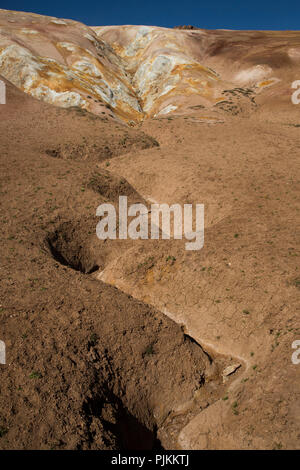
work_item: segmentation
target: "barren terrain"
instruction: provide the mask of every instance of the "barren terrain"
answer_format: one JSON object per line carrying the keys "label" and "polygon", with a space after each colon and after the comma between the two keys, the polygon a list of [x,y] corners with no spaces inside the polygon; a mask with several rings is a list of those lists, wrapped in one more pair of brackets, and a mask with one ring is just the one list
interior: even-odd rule
{"label": "barren terrain", "polygon": [[[7,364],[0,365],[0,449],[297,449],[300,442],[300,365],[292,364],[292,342],[300,339],[299,304],[299,199],[300,107],[291,103],[291,83],[300,78],[300,32],[208,31],[136,26],[88,27],[78,22],[0,10],[0,78],[6,85],[6,104],[0,104],[1,148],[0,158],[1,228],[0,339],[6,343]],[[205,244],[200,251],[185,251],[184,240],[99,240],[96,235],[96,209],[103,201],[118,204],[118,196],[127,195],[130,202],[157,203],[205,204]]]}

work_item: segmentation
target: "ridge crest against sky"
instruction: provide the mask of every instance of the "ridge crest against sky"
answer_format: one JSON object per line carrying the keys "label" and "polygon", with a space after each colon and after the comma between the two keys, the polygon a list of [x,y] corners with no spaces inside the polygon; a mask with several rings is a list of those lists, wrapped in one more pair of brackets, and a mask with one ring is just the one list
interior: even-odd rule
{"label": "ridge crest against sky", "polygon": [[178,0],[170,0],[162,1],[154,0],[146,4],[140,1],[134,0],[107,2],[96,2],[88,0],[84,2],[63,2],[56,0],[47,3],[34,0],[4,0],[1,4],[1,8],[10,10],[23,11],[77,20],[89,25],[110,25],[137,24],[171,27],[189,24],[206,29],[279,30],[299,30],[300,3],[292,0],[288,1],[273,2],[269,0],[263,2],[256,0],[246,4],[232,0],[228,1],[216,0],[212,2],[195,2],[195,0],[187,0],[183,2]]}

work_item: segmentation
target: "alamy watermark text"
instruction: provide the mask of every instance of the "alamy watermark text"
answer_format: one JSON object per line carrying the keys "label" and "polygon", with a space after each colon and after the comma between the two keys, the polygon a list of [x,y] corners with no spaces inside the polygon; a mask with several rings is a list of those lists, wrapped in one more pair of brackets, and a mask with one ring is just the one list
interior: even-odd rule
{"label": "alamy watermark text", "polygon": [[[127,206],[127,196],[119,196],[118,226],[118,234],[117,231],[117,213],[113,204],[109,203],[105,203],[98,206],[95,214],[102,218],[97,225],[96,230],[98,238],[102,240],[109,239],[125,239],[130,238],[134,240],[141,239],[159,239],[161,234],[161,239],[171,239],[171,231],[173,239],[182,239],[183,235],[187,241],[185,244],[185,250],[200,250],[204,244],[204,204],[195,204],[195,218],[192,204],[184,204],[183,211],[181,204],[174,204],[170,206],[167,204],[152,204],[150,211],[144,204],[138,203]],[[171,213],[173,216],[173,230],[171,230]],[[128,217],[134,218],[128,224]],[[195,220],[195,230],[193,230],[193,220]],[[160,231],[160,219],[162,222]]]}

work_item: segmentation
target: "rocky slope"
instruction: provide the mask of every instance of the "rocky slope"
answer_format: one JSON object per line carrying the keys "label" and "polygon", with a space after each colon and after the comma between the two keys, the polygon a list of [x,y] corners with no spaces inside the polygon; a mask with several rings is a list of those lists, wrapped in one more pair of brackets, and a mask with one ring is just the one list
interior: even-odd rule
{"label": "rocky slope", "polygon": [[172,29],[144,26],[125,26],[89,27],[79,22],[51,17],[0,10],[0,69],[2,75],[24,91],[37,98],[62,107],[79,106],[96,114],[107,113],[109,108],[116,117],[135,123],[152,116],[187,112],[192,106],[203,107],[217,114],[220,109],[238,113],[241,109],[250,111],[255,109],[255,97],[263,102],[289,94],[291,77],[300,70],[300,40],[297,32],[216,31]]}

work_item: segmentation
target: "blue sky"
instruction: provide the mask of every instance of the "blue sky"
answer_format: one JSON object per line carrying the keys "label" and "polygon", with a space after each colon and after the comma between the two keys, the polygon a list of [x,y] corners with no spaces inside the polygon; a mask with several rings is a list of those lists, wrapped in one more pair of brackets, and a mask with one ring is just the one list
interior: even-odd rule
{"label": "blue sky", "polygon": [[172,27],[176,25],[191,24],[202,28],[213,29],[223,28],[230,29],[265,29],[284,30],[289,29],[300,30],[300,0],[274,1],[253,0],[246,2],[239,0],[224,1],[218,0],[206,1],[188,0],[127,0],[95,1],[85,0],[68,2],[61,0],[54,0],[41,2],[40,0],[1,0],[1,8],[6,9],[25,11],[77,20],[90,25],[133,24],[140,24]]}

